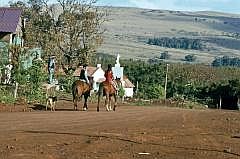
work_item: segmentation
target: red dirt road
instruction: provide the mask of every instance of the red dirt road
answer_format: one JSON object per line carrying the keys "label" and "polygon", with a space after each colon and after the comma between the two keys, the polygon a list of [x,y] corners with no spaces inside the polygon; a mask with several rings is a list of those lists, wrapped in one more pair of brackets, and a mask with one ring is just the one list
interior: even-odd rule
{"label": "red dirt road", "polygon": [[143,159],[240,159],[240,112],[230,111],[206,110],[189,110],[170,108],[156,107],[124,106],[118,107],[116,112],[106,112],[103,107],[100,112],[96,112],[96,105],[90,105],[90,109],[86,112],[80,111],[75,112],[70,110],[72,109],[72,103],[63,101],[59,101],[58,106],[59,110],[55,112],[45,111],[23,112],[4,112],[0,113],[0,159],[96,159],[128,159],[132,158]]}

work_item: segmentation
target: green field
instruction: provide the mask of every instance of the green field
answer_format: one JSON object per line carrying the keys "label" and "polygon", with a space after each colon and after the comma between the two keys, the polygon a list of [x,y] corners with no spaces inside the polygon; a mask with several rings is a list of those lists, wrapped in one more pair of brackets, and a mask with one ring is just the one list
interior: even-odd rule
{"label": "green field", "polygon": [[[216,12],[190,12],[159,10],[154,10],[134,8],[123,8],[118,7],[114,8],[106,8],[109,12],[108,21],[103,25],[106,30],[104,37],[104,43],[96,52],[114,55],[118,53],[125,59],[130,58],[147,60],[154,57],[159,57],[162,52],[168,51],[171,56],[168,60],[172,62],[179,62],[183,61],[184,57],[189,54],[194,54],[197,58],[195,62],[207,64],[211,63],[215,57],[227,55],[228,56],[240,57],[240,15],[220,13]],[[202,50],[187,50],[161,47],[147,44],[148,39],[156,37],[183,37],[195,39],[200,39],[206,48]]]}

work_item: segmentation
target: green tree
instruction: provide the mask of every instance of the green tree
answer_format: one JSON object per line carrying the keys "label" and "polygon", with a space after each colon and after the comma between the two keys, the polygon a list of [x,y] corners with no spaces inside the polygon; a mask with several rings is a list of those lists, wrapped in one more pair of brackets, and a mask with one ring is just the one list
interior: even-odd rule
{"label": "green tree", "polygon": [[162,54],[161,52],[160,59],[169,59],[170,57],[169,53],[167,52],[169,51],[164,51]]}
{"label": "green tree", "polygon": [[[75,65],[82,63],[88,63],[91,59],[95,52],[95,50],[102,42],[102,36],[104,32],[102,25],[106,19],[106,13],[103,9],[99,10],[98,7],[94,6],[97,0],[57,0],[56,4],[52,5],[48,5],[48,0],[43,0],[39,1],[35,0],[28,0],[27,3],[22,2],[18,2],[15,4],[11,4],[17,6],[22,7],[24,11],[23,15],[27,20],[24,35],[25,33],[25,46],[30,48],[39,47],[43,50],[44,54],[45,61],[49,55],[54,55],[57,57],[58,63],[63,65],[67,64],[68,66]],[[66,74],[71,67],[65,67]]]}
{"label": "green tree", "polygon": [[192,62],[196,61],[196,56],[194,55],[186,55],[185,57],[185,61]]}
{"label": "green tree", "polygon": [[123,86],[120,86],[118,91],[118,95],[121,99],[123,103],[124,100],[125,91],[123,87]]}
{"label": "green tree", "polygon": [[44,66],[42,61],[34,61],[33,65],[27,70],[27,89],[26,93],[27,97],[30,101],[39,101],[44,102],[45,100],[45,93],[42,87],[43,83],[46,81],[47,77],[47,75],[43,68]]}
{"label": "green tree", "polygon": [[146,89],[145,94],[145,98],[152,99],[160,99],[164,97],[164,88],[159,84],[153,84],[149,85]]}

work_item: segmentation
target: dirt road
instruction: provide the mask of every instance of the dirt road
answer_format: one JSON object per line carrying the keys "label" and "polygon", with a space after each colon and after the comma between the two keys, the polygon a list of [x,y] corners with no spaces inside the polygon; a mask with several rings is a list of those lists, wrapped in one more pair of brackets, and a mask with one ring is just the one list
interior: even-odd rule
{"label": "dirt road", "polygon": [[171,108],[155,107],[125,106],[119,107],[116,112],[107,112],[102,108],[100,112],[96,112],[96,104],[91,104],[88,112],[79,111],[75,112],[71,111],[72,103],[61,101],[58,105],[58,111],[54,112],[47,111],[21,112],[4,112],[0,113],[0,159],[96,159],[128,159],[132,158],[143,159],[223,159],[240,159],[240,113],[232,111],[204,110],[188,110]]}

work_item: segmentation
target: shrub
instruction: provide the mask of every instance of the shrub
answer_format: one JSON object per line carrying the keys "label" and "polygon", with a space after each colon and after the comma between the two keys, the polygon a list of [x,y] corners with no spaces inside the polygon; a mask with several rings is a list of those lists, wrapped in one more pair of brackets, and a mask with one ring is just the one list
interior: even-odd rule
{"label": "shrub", "polygon": [[170,57],[169,53],[167,52],[169,51],[166,51],[162,53],[161,52],[160,59],[169,59]]}
{"label": "shrub", "polygon": [[125,94],[125,91],[121,85],[118,91],[118,95],[122,98]]}
{"label": "shrub", "polygon": [[10,92],[12,91],[5,88],[1,87],[0,90],[0,102],[2,103],[13,104],[15,101],[15,99],[12,93]]}
{"label": "shrub", "polygon": [[72,76],[73,72],[72,71],[66,76],[61,76],[58,78],[59,82],[60,85],[63,86],[63,87],[67,93],[71,93],[72,91],[72,85],[75,80],[76,79]]}
{"label": "shrub", "polygon": [[185,57],[185,61],[192,62],[196,61],[196,56],[194,55],[186,55]]}
{"label": "shrub", "polygon": [[16,69],[14,73],[14,80],[20,84],[21,90],[18,90],[22,93],[19,95],[25,98],[30,102],[45,102],[45,93],[42,87],[42,84],[46,81],[47,77],[46,71],[45,73],[44,70],[44,66],[42,61],[34,61],[32,66],[29,68],[25,70],[26,69],[20,68]]}

